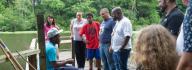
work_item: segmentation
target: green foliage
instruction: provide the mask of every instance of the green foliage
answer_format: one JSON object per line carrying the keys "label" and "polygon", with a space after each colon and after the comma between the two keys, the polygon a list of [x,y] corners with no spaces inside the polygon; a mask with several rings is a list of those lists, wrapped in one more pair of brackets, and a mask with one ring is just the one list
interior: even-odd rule
{"label": "green foliage", "polygon": [[157,1],[158,0],[145,0],[139,1],[137,0],[137,11],[138,9],[137,14],[137,19],[138,19],[136,23],[139,25],[143,25],[147,24],[148,25],[154,23],[158,23],[160,18],[159,16],[156,8],[158,4]]}
{"label": "green foliage", "polygon": [[[160,18],[157,11],[157,4],[158,6],[157,0],[0,0],[0,20],[1,18],[0,25],[0,31],[13,31],[20,30],[18,31],[29,30],[36,30],[36,18],[35,14],[39,13],[40,12],[44,14],[46,21],[46,17],[49,15],[53,16],[56,20],[57,25],[61,28],[65,30],[69,30],[70,20],[74,18],[75,18],[75,16],[76,12],[80,11],[84,12],[83,18],[84,16],[85,18],[85,14],[89,12],[92,12],[94,15],[94,19],[97,21],[101,22],[103,20],[102,19],[99,14],[101,8],[107,8],[111,11],[114,7],[121,7],[125,16],[129,18],[132,22],[133,26],[133,29],[136,30],[143,26],[152,24],[153,23],[159,23],[159,20]],[[181,0],[177,0],[177,2],[179,5],[179,7],[183,10],[184,6],[182,4]]]}
{"label": "green foliage", "polygon": [[26,30],[35,30],[31,27],[35,27],[34,22],[35,17],[33,16],[35,16],[33,12],[32,11],[32,7],[29,5],[31,5],[30,1],[26,0],[14,0],[13,3],[8,4],[10,5],[4,5],[5,2],[6,4],[6,1],[4,0],[0,2],[1,3],[2,3],[1,5],[0,3],[0,7],[3,7],[0,10],[3,9],[0,13],[1,13],[0,16],[1,19],[2,17],[0,24],[1,28],[0,26],[0,30],[5,31],[11,31]]}
{"label": "green foliage", "polygon": [[182,0],[176,0],[176,2],[178,6],[181,10],[181,11],[185,12],[186,8],[187,7],[183,5]]}

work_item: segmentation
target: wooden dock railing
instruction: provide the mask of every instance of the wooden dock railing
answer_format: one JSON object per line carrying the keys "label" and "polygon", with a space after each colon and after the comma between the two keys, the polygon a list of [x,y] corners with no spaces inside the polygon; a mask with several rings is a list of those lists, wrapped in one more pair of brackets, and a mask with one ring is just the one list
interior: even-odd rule
{"label": "wooden dock railing", "polygon": [[[33,44],[35,44],[34,42],[35,42],[36,39],[33,39],[31,43],[30,49],[27,50],[21,51],[17,53],[11,53],[13,55],[13,57],[15,57],[15,58],[30,57],[31,58],[31,56],[35,56],[40,53],[40,50],[39,49],[31,49],[31,47],[34,47],[35,45],[33,45]],[[7,60],[7,57],[5,55],[2,55],[0,56],[0,63],[3,63],[9,60]],[[37,67],[36,64],[33,65],[34,67]],[[34,70],[34,69],[32,69],[32,66],[30,70]],[[29,60],[31,62],[34,62],[34,61],[31,61]],[[22,55],[22,57],[20,55]],[[18,53],[20,53],[18,54]],[[19,55],[19,54],[21,54]],[[33,44],[32,43],[33,43]],[[32,46],[33,45],[33,46]],[[36,58],[37,59],[37,58]]]}
{"label": "wooden dock railing", "polygon": [[[19,52],[23,57],[27,57],[27,59],[25,59],[29,61],[29,63],[30,63],[38,70],[40,70],[39,59],[39,55],[40,51],[38,45],[37,38],[36,38],[32,39],[32,40],[28,50],[20,51]],[[0,63],[3,63],[8,61],[6,56],[4,55],[0,55]],[[26,65],[25,70],[35,70],[26,62]],[[71,43],[71,40],[61,40],[61,45],[68,43]],[[21,58],[21,56],[17,53],[16,52],[11,54],[16,58]]]}

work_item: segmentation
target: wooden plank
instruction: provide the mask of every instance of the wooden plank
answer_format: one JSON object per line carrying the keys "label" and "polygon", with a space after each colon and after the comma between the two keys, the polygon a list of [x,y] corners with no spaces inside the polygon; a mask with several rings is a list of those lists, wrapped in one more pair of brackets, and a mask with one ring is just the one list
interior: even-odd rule
{"label": "wooden plank", "polygon": [[[32,56],[28,56],[29,63],[33,64],[31,65],[34,66],[35,69],[37,69],[37,55],[30,55]],[[30,49],[34,50],[35,49],[39,49],[36,47],[36,43],[37,39],[35,38],[33,38],[30,45]],[[33,67],[29,66],[29,70],[34,70]]]}
{"label": "wooden plank", "polygon": [[[62,45],[63,44],[68,44],[72,43],[71,40],[61,40],[60,44]],[[35,46],[36,42],[33,42],[34,41],[33,39],[32,41],[30,47],[30,49],[37,49],[37,47],[35,47],[36,45]],[[36,41],[36,38],[35,40]],[[33,43],[33,44],[32,45],[32,43]],[[37,45],[38,47],[38,44]]]}
{"label": "wooden plank", "polygon": [[30,49],[36,49],[36,43],[37,39],[35,38],[33,38],[30,45]]}
{"label": "wooden plank", "polygon": [[[33,66],[34,66],[35,69],[37,69],[37,58],[36,60],[37,55],[32,55],[28,57],[29,61],[32,65]],[[32,68],[34,67],[29,66],[29,70],[35,70]]]}
{"label": "wooden plank", "polygon": [[[40,50],[26,50],[24,51],[20,51],[19,53],[23,56],[25,57],[37,54],[41,53],[40,52]],[[0,63],[3,63],[7,61],[7,57],[5,55],[1,55],[0,58]],[[16,58],[21,58],[18,53],[12,53],[12,55]]]}
{"label": "wooden plank", "polygon": [[68,38],[69,40],[70,36],[62,36],[59,38],[63,39],[64,38]]}
{"label": "wooden plank", "polygon": [[38,13],[37,16],[37,20],[38,34],[38,42],[39,48],[41,52],[40,53],[40,67],[41,65],[40,70],[46,70],[46,58],[45,54],[46,56],[45,49],[45,41],[44,28],[44,15],[40,13]]}
{"label": "wooden plank", "polygon": [[[8,53],[5,49],[5,45],[4,47],[1,42],[0,40],[0,46],[1,50],[5,53],[4,54],[11,63],[15,70],[18,70],[19,69],[15,62],[14,63],[13,59],[11,59],[10,55]],[[7,48],[6,47],[6,49],[7,49]]]}
{"label": "wooden plank", "polygon": [[72,43],[71,40],[61,40],[60,44]]}

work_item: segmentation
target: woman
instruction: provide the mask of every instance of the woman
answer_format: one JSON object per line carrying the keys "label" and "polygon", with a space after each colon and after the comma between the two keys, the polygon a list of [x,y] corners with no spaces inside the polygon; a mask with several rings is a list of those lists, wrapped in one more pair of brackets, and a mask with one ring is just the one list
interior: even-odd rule
{"label": "woman", "polygon": [[47,20],[44,24],[44,28],[45,40],[47,41],[48,40],[47,36],[47,32],[51,29],[53,28],[57,28],[59,31],[59,27],[56,25],[55,20],[52,16],[48,16],[47,19]]}
{"label": "woman", "polygon": [[137,65],[137,70],[175,70],[177,65],[178,59],[175,47],[175,40],[174,38],[163,26],[159,25],[151,25],[143,29],[142,30],[138,37],[134,51],[134,53],[133,55]]}
{"label": "woman", "polygon": [[82,12],[77,12],[76,14],[76,18],[71,21],[70,30],[71,28],[71,37],[73,40],[73,46],[75,49],[75,51],[77,63],[79,70],[83,70],[85,66],[85,44],[80,36],[79,32],[81,28],[85,25],[86,21],[83,17],[82,19]]}
{"label": "woman", "polygon": [[[48,37],[47,33],[50,29],[55,28],[59,30],[59,27],[56,25],[55,20],[52,16],[48,16],[47,19],[47,20],[44,24],[44,31],[45,37],[45,41],[48,41],[49,40]],[[59,59],[59,48],[58,50],[59,44],[56,44],[57,48],[57,59]],[[61,31],[62,31],[62,30],[61,29]]]}

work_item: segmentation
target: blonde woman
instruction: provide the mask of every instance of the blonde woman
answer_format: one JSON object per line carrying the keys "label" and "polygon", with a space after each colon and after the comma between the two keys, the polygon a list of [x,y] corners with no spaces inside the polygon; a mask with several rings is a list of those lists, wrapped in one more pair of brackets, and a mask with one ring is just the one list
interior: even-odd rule
{"label": "blonde woman", "polygon": [[138,37],[134,51],[134,53],[133,55],[137,65],[137,70],[175,70],[178,61],[177,56],[175,45],[175,40],[174,38],[169,31],[162,26],[160,25],[151,25],[141,30],[141,32]]}

